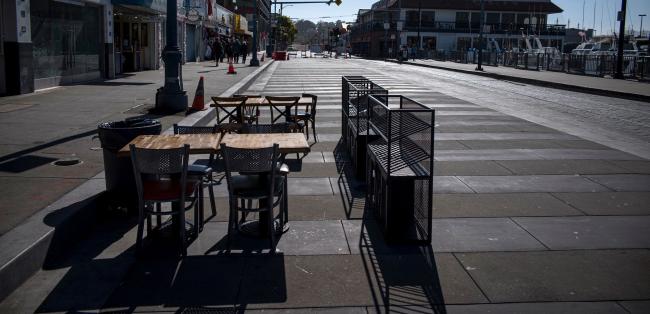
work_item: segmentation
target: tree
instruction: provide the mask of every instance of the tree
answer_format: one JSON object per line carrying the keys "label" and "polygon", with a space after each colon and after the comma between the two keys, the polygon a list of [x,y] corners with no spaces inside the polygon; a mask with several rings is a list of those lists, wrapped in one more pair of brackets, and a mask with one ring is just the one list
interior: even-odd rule
{"label": "tree", "polygon": [[294,40],[297,32],[297,30],[294,24],[289,17],[285,16],[279,16],[277,23],[279,35],[279,39],[287,45],[291,44]]}
{"label": "tree", "polygon": [[299,44],[311,44],[313,40],[317,35],[317,28],[316,24],[308,20],[298,20],[295,24],[297,30],[296,39],[295,41]]}

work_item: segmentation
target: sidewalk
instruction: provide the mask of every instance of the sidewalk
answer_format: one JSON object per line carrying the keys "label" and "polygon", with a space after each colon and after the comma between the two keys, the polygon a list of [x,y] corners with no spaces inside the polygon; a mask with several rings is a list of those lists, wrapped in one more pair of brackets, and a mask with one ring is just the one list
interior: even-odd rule
{"label": "sidewalk", "polygon": [[[93,140],[98,123],[117,120],[140,115],[148,115],[148,110],[154,106],[156,89],[163,85],[164,69],[127,74],[114,80],[83,83],[55,88],[30,94],[0,98],[0,155],[0,194],[2,198],[0,205],[0,235],[4,234],[33,214],[80,185],[103,170],[103,158],[99,140]],[[196,63],[188,63],[183,66],[183,83],[191,105],[201,75],[205,80],[205,102],[212,96],[220,94],[257,69],[240,64],[235,64],[239,75],[226,75],[227,63],[215,67],[213,62]],[[185,117],[184,113],[167,116],[151,116],[162,121],[164,130]],[[60,159],[78,157],[83,163],[71,166],[55,166],[50,163]]]}
{"label": "sidewalk", "polygon": [[[313,58],[274,63],[247,91],[275,95],[309,92],[318,95],[318,143],[313,143],[310,153],[299,161],[292,153],[285,160],[291,168],[288,186],[290,230],[277,238],[279,253],[268,255],[268,241],[233,235],[232,248],[227,248],[228,194],[225,180],[215,187],[217,215],[208,219],[200,236],[189,245],[187,258],[179,259],[172,243],[152,236],[146,238],[144,259],[135,259],[136,219],[107,214],[95,223],[89,236],[69,244],[69,254],[53,259],[0,303],[0,312],[119,312],[312,313],[649,313],[650,304],[650,235],[650,161],[482,106],[478,100],[473,102],[450,95],[450,90],[435,90],[413,81],[403,81],[387,71],[371,69],[366,61],[335,62]],[[371,209],[365,207],[365,187],[348,174],[350,161],[340,146],[341,114],[340,107],[341,75],[364,75],[393,93],[401,92],[412,99],[435,106],[437,112],[434,171],[432,243],[428,246],[387,245]],[[268,123],[269,115],[265,112],[260,123]],[[198,156],[203,163],[208,156]]]}
{"label": "sidewalk", "polygon": [[[484,72],[475,71],[477,64],[468,64],[430,60],[417,60],[415,61],[401,62],[404,64],[420,66],[453,71],[469,74],[480,75],[505,80],[510,80],[530,84],[556,88],[580,92],[645,101],[650,101],[650,84],[642,82],[627,80],[618,80],[607,78],[570,74],[561,72],[543,71],[536,71],[517,69],[506,67],[483,66]],[[399,63],[397,60],[389,60],[390,62]]]}

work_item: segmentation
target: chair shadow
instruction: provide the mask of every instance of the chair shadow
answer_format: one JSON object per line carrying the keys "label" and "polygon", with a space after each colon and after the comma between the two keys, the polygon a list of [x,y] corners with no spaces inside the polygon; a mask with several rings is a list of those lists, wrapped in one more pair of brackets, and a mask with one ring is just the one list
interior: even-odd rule
{"label": "chair shadow", "polygon": [[286,302],[287,296],[284,255],[280,253],[273,254],[261,253],[266,241],[250,241],[242,252],[236,253],[219,248],[225,247],[225,237],[216,242],[209,250],[181,258],[171,244],[165,239],[147,238],[141,256],[136,259],[134,243],[130,243],[115,257],[102,257],[102,249],[93,249],[96,244],[109,242],[123,232],[115,232],[115,236],[104,239],[94,239],[73,258],[53,266],[65,273],[55,287],[37,309],[36,313],[98,311],[113,313],[130,313],[144,311],[171,311],[179,313],[195,312],[218,313],[242,313],[252,304],[277,303]]}

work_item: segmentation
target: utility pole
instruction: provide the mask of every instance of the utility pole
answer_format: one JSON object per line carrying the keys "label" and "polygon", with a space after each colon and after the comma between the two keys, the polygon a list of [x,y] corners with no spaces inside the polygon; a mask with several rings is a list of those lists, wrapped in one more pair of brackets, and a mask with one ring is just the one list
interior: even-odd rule
{"label": "utility pole", "polygon": [[423,1],[419,0],[418,13],[418,45],[416,55],[419,53],[422,47],[421,46],[421,17],[422,11],[421,13],[422,7],[422,2]]}
{"label": "utility pole", "polygon": [[617,58],[615,78],[618,79],[624,79],[623,70],[623,64],[624,58],[623,54],[624,50],[625,32],[626,14],[627,0],[622,0],[622,5],[621,10],[618,15],[618,18],[620,25],[618,37],[618,53]]}
{"label": "utility pole", "polygon": [[484,20],[485,22],[484,11],[484,0],[481,0],[480,5],[481,12],[480,15],[480,20],[479,39],[479,43],[478,60],[478,64],[475,70],[478,71],[483,71],[482,64],[483,42]]}
{"label": "utility pole", "polygon": [[156,104],[155,108],[162,111],[178,112],[187,110],[188,101],[186,91],[182,89],[180,76],[182,69],[182,54],[178,46],[177,35],[177,1],[167,1],[166,16],[166,45],[162,53],[162,57],[165,67],[165,75],[164,86],[158,89],[156,95]]}
{"label": "utility pole", "polygon": [[261,64],[260,63],[257,56],[258,50],[259,41],[258,26],[259,2],[259,0],[254,0],[255,2],[254,7],[255,11],[253,15],[253,36],[252,51],[252,55],[250,63],[250,66],[258,66]]}

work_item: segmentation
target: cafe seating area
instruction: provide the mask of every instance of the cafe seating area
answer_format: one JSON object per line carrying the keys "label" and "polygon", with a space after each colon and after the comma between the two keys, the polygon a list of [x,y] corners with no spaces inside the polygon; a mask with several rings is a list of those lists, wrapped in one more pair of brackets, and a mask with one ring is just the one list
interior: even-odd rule
{"label": "cafe seating area", "polygon": [[[288,154],[295,154],[299,160],[310,152],[310,145],[304,132],[309,131],[310,123],[315,136],[315,119],[317,95],[289,96],[233,95],[232,97],[213,97],[211,105],[216,112],[216,119],[208,126],[193,126],[173,125],[174,134],[142,135],[137,137],[119,151],[120,156],[130,156],[133,163],[138,192],[138,215],[137,248],[141,249],[146,223],[146,234],[151,235],[156,232],[178,234],[181,256],[187,255],[187,241],[200,236],[205,221],[217,215],[219,210],[228,212],[228,248],[232,232],[269,239],[270,254],[275,252],[276,235],[288,231],[288,182],[289,166],[283,163]],[[216,206],[214,185],[227,184],[229,202],[226,208]],[[208,156],[205,163],[191,163],[190,156]],[[205,189],[211,214],[207,217],[203,203]],[[161,203],[172,203],[170,209],[162,209]],[[191,210],[193,219],[186,217],[186,211]],[[169,216],[169,221],[161,221],[163,216]],[[250,221],[252,215],[258,218]],[[156,218],[154,225],[152,217]]]}

